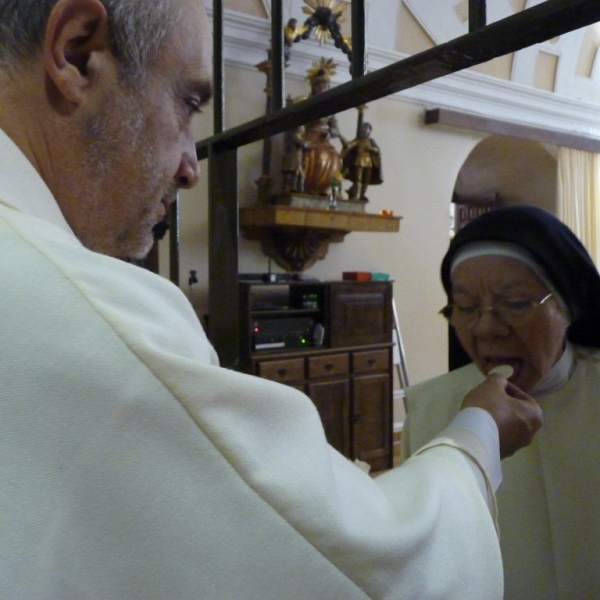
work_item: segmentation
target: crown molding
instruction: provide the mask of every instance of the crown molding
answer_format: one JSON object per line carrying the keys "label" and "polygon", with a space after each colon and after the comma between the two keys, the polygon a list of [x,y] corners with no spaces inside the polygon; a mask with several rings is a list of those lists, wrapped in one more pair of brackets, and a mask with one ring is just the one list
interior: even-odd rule
{"label": "crown molding", "polygon": [[[395,99],[417,104],[425,108],[447,108],[522,125],[540,127],[560,132],[581,134],[590,137],[600,137],[600,105],[533,88],[517,83],[500,79],[470,70],[464,70],[417,86],[390,96]],[[268,20],[232,11],[224,10],[224,57],[227,65],[256,70],[256,65],[266,59],[270,36],[270,26]],[[340,65],[332,80],[334,84],[348,81],[350,77],[344,66],[348,64],[346,57],[330,44],[322,46],[315,40],[309,39],[293,46],[291,64],[286,70],[287,77],[303,81],[307,69],[322,56],[338,60]],[[368,51],[368,70],[376,70],[409,56],[400,52],[379,49],[370,44]]]}

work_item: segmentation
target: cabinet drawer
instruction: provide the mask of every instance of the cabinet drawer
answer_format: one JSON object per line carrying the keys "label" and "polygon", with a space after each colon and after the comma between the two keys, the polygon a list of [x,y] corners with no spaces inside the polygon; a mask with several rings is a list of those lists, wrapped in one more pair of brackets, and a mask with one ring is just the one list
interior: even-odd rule
{"label": "cabinet drawer", "polygon": [[349,372],[349,358],[348,354],[336,354],[334,355],[329,355],[313,357],[309,357],[308,362],[308,375],[309,379],[313,379],[332,376],[347,375]]}
{"label": "cabinet drawer", "polygon": [[295,358],[294,359],[267,361],[262,361],[257,364],[257,374],[261,377],[274,381],[285,383],[295,381],[300,381],[304,379],[304,358]]}
{"label": "cabinet drawer", "polygon": [[355,352],[353,355],[353,373],[358,374],[385,371],[389,369],[389,350],[385,349],[377,350],[361,352]]}

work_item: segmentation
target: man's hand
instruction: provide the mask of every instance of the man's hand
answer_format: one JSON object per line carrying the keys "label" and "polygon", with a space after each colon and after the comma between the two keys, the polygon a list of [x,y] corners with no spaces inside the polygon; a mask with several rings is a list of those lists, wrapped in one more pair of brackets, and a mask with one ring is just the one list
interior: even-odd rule
{"label": "man's hand", "polygon": [[465,397],[461,408],[474,407],[482,408],[491,414],[499,428],[500,446],[500,455],[502,459],[512,455],[518,450],[530,444],[536,431],[541,427],[543,420],[542,411],[536,401],[511,383],[503,376],[499,374],[490,374],[484,382],[469,392]]}

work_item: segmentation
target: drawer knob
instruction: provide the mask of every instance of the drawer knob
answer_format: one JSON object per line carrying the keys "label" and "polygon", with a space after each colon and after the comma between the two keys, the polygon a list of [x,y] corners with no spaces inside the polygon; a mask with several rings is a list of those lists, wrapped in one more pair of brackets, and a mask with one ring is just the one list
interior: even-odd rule
{"label": "drawer knob", "polygon": [[334,367],[334,365],[330,363],[329,363],[324,366],[325,371],[330,372]]}
{"label": "drawer knob", "polygon": [[368,366],[373,367],[376,363],[375,359],[372,358],[367,361]]}
{"label": "drawer knob", "polygon": [[277,370],[277,374],[281,377],[284,377],[287,373],[288,372],[287,369],[283,368],[281,368]]}

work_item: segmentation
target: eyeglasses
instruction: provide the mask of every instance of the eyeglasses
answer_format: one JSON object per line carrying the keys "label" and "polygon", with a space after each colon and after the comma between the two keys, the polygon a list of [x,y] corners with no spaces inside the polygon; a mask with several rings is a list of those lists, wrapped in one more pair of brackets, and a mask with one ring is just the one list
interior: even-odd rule
{"label": "eyeglasses", "polygon": [[545,303],[549,298],[553,296],[553,292],[551,292],[539,301],[523,300],[500,300],[493,306],[484,307],[480,305],[461,305],[452,303],[445,306],[439,311],[449,322],[453,327],[473,328],[477,323],[484,312],[489,312],[500,321],[509,326],[518,326],[528,321],[539,307]]}

